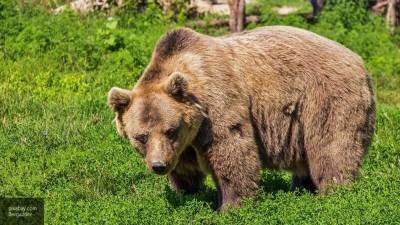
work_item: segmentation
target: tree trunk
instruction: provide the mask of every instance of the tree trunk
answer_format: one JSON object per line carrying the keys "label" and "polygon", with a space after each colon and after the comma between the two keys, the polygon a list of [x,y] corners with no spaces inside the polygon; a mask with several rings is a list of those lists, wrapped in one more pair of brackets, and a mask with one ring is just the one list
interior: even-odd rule
{"label": "tree trunk", "polygon": [[399,25],[400,17],[400,0],[378,0],[375,5],[371,8],[373,12],[377,15],[381,15],[386,13],[386,22],[389,29],[393,32],[395,28],[395,27]]}
{"label": "tree trunk", "polygon": [[374,14],[377,15],[381,15],[383,14],[388,3],[388,0],[378,0],[375,5],[371,8]]}
{"label": "tree trunk", "polygon": [[323,0],[310,0],[310,2],[313,8],[313,12],[308,16],[308,19],[313,20],[318,16],[325,4],[325,1]]}
{"label": "tree trunk", "polygon": [[393,33],[394,29],[398,23],[398,2],[400,1],[396,0],[389,0],[388,5],[388,7],[386,17],[386,21],[389,28]]}
{"label": "tree trunk", "polygon": [[245,0],[228,0],[228,4],[230,12],[229,26],[232,33],[233,32],[241,32],[244,28],[245,22],[246,24],[245,7]]}

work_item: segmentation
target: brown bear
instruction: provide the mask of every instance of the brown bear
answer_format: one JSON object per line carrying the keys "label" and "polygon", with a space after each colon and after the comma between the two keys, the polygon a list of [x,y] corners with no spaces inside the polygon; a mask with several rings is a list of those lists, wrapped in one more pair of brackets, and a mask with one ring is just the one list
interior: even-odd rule
{"label": "brown bear", "polygon": [[170,31],[159,40],[148,66],[132,90],[113,88],[109,92],[108,103],[116,113],[116,124],[119,134],[127,138],[144,158],[148,168],[158,174],[168,174],[172,186],[175,190],[191,193],[201,189],[206,175],[211,174],[217,186],[219,199],[219,209],[224,210],[228,206],[238,205],[244,197],[254,196],[257,190],[262,168],[289,170],[293,173],[292,188],[305,188],[324,193],[331,184],[344,184],[355,178],[373,135],[375,123],[375,103],[367,72],[360,57],[340,44],[305,30],[282,26],[270,26],[227,36],[212,37],[184,28]]}

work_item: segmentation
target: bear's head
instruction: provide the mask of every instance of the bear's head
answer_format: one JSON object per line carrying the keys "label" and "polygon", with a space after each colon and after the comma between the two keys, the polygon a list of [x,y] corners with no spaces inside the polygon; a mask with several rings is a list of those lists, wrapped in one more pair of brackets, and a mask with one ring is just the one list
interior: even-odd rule
{"label": "bear's head", "polygon": [[158,174],[166,174],[173,170],[177,164],[181,153],[193,142],[206,115],[200,105],[195,102],[190,93],[188,77],[183,74],[178,72],[174,72],[160,82],[148,84],[144,83],[138,85],[131,91],[114,87],[110,91],[108,97],[108,104],[116,114],[115,122],[119,134],[128,139],[138,152],[144,157],[147,167],[152,171]]}

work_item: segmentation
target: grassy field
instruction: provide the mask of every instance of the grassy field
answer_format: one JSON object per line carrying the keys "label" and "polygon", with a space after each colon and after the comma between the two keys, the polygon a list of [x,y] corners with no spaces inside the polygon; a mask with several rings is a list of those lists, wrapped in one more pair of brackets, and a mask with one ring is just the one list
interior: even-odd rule
{"label": "grassy field", "polygon": [[[321,197],[309,193],[289,192],[290,177],[289,173],[264,171],[262,178],[261,187],[256,199],[246,201],[242,208],[223,214],[215,213],[217,192],[211,179],[207,178],[207,191],[194,195],[182,195],[172,192],[168,186],[167,178],[154,175],[148,172],[140,157],[127,142],[119,138],[112,123],[113,114],[106,105],[106,94],[112,86],[131,88],[148,62],[153,48],[159,36],[172,27],[185,25],[186,21],[175,23],[165,19],[158,10],[152,8],[142,14],[123,12],[117,13],[111,17],[98,13],[82,17],[69,12],[56,16],[50,15],[40,9],[16,10],[11,1],[0,2],[0,197],[31,196],[45,198],[45,224],[400,224],[400,34],[389,35],[382,20],[367,13],[349,1],[340,1],[335,5],[330,5],[315,24],[309,24],[298,14],[281,17],[269,10],[277,1],[261,0],[260,12],[261,24],[251,24],[248,28],[265,25],[284,24],[305,28],[342,43],[362,56],[373,78],[378,104],[377,129],[373,143],[362,167],[359,180],[350,186],[340,188],[329,196]],[[214,35],[225,33],[226,29],[202,29],[197,30]],[[287,4],[302,4],[306,7],[307,2],[290,0]]]}

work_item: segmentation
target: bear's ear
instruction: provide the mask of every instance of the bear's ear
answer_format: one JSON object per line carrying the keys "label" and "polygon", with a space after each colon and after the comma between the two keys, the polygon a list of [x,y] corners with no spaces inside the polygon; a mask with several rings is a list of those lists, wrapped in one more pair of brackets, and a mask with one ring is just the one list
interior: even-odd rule
{"label": "bear's ear", "polygon": [[131,91],[115,87],[112,87],[108,94],[108,104],[114,111],[115,112],[123,112],[128,105],[129,105],[131,98]]}
{"label": "bear's ear", "polygon": [[186,77],[184,74],[177,72],[173,72],[169,77],[167,81],[166,88],[167,93],[172,96],[178,99],[182,99],[186,97],[188,93],[188,82]]}

